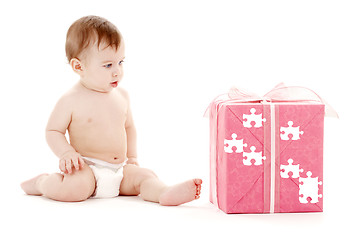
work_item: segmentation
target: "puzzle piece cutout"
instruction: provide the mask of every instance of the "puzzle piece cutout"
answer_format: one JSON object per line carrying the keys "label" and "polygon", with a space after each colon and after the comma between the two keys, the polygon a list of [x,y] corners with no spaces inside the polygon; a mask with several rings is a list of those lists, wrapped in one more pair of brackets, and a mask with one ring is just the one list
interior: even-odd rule
{"label": "puzzle piece cutout", "polygon": [[251,122],[255,122],[255,123],[254,127],[257,128],[262,127],[262,122],[266,122],[266,119],[264,118],[262,118],[262,113],[260,114],[254,114],[256,113],[256,109],[255,108],[251,108],[250,111],[251,114],[243,114],[243,119],[245,119],[247,120],[243,122],[243,126],[247,128],[251,128],[252,127]]}
{"label": "puzzle piece cutout", "polygon": [[237,134],[234,133],[231,135],[232,139],[233,140],[224,139],[224,151],[228,153],[233,153],[233,147],[237,148],[236,149],[235,152],[238,153],[242,153],[243,151],[243,147],[247,147],[247,143],[243,143],[243,139],[237,140]]}
{"label": "puzzle piece cutout", "polygon": [[251,160],[253,159],[255,160],[254,165],[262,165],[262,160],[266,160],[266,157],[264,156],[262,156],[262,152],[255,152],[256,148],[255,146],[251,146],[250,148],[251,152],[250,153],[244,152],[243,153],[243,158],[244,156],[243,163],[244,165],[251,166],[252,164]]}
{"label": "puzzle piece cutout", "polygon": [[282,178],[289,178],[289,173],[292,172],[292,178],[298,178],[300,177],[299,173],[304,171],[302,170],[304,169],[300,169],[298,164],[293,165],[293,159],[288,159],[288,165],[282,165],[281,163],[280,167],[281,171],[280,174]]}
{"label": "puzzle piece cutout", "polygon": [[315,203],[319,202],[318,198],[322,198],[322,194],[318,194],[319,189],[318,185],[322,185],[322,184],[321,180],[319,183],[318,178],[319,177],[312,178],[312,173],[313,172],[309,171],[306,173],[307,177],[308,178],[304,178],[300,177],[299,180],[299,199],[300,203],[308,203],[308,198],[311,198],[310,203]]}
{"label": "puzzle piece cutout", "polygon": [[292,136],[291,140],[298,140],[300,139],[300,135],[303,135],[304,132],[302,131],[300,131],[300,126],[294,127],[293,126],[293,121],[289,121],[288,123],[288,127],[280,127],[280,129],[281,135],[280,133],[281,140],[290,140],[289,135],[293,135]]}

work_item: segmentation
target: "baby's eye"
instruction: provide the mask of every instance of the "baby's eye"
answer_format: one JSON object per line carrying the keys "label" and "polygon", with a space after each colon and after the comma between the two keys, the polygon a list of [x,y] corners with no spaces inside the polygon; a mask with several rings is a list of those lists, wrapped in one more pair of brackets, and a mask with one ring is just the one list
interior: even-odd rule
{"label": "baby's eye", "polygon": [[109,68],[113,65],[111,63],[109,64],[107,64],[102,67]]}
{"label": "baby's eye", "polygon": [[120,66],[124,61],[125,60],[121,60],[119,63]]}

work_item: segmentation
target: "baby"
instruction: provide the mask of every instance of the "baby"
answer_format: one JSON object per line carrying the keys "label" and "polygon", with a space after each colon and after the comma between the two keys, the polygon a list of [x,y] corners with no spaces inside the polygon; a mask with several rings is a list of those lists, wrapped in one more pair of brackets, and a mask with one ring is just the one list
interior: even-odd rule
{"label": "baby", "polygon": [[[118,86],[123,76],[123,64],[125,57],[125,44],[119,31],[114,25],[105,19],[95,16],[86,16],[73,23],[67,32],[66,47],[66,54],[71,67],[80,77],[80,81],[59,99],[49,119],[46,131],[46,139],[51,149],[59,158],[59,167],[62,173],[42,174],[21,184],[22,189],[29,195],[42,195],[48,198],[60,201],[82,201],[90,197],[103,198],[115,197],[119,195],[140,195],[144,200],[172,206],[179,205],[199,198],[202,183],[202,179],[194,179],[172,186],[166,186],[151,170],[139,167],[136,152],[136,131],[130,107],[128,93]],[[68,131],[70,143],[69,144],[64,134]]]}

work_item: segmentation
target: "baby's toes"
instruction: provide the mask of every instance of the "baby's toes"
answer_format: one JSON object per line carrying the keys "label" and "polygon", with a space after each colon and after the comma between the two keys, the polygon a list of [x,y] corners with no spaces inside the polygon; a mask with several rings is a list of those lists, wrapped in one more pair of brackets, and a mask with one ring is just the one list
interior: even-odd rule
{"label": "baby's toes", "polygon": [[202,181],[201,179],[194,179],[194,184],[195,182],[197,193],[199,191],[200,193]]}
{"label": "baby's toes", "polygon": [[198,199],[200,196],[200,192],[202,191],[198,190],[197,190],[195,195],[195,199]]}
{"label": "baby's toes", "polygon": [[194,182],[196,186],[200,186],[202,184],[202,180],[200,179],[194,179]]}

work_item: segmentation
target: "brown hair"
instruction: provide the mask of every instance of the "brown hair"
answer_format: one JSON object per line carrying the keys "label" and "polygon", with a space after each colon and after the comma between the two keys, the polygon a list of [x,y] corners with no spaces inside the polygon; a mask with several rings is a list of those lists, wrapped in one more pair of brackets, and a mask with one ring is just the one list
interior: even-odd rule
{"label": "brown hair", "polygon": [[94,44],[97,39],[98,49],[101,42],[105,42],[108,45],[105,47],[115,47],[115,51],[119,48],[121,40],[121,35],[118,29],[112,23],[105,19],[101,17],[95,16],[86,16],[79,19],[72,24],[68,30],[66,40],[65,51],[69,63],[72,58],[79,58],[79,56],[90,44]]}

